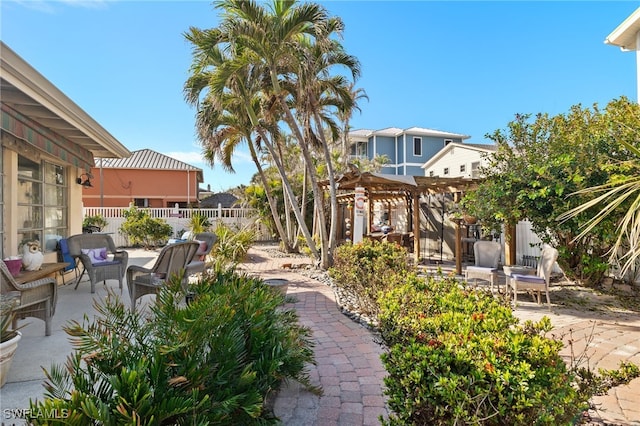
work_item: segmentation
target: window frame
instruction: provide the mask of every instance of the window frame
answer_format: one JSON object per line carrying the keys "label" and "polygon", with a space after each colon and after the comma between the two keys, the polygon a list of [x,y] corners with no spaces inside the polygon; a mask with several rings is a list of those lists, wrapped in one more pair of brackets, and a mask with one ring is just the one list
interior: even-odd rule
{"label": "window frame", "polygon": [[[37,189],[37,196],[29,192],[25,192],[23,200],[19,198],[17,204],[18,214],[21,219],[25,217],[33,220],[22,222],[23,226],[17,229],[18,239],[18,252],[22,251],[22,245],[27,241],[38,240],[43,253],[55,252],[55,244],[50,246],[48,236],[53,236],[56,241],[69,235],[69,184],[70,180],[65,166],[45,159],[37,161],[18,154],[18,174],[17,178],[18,190],[24,185],[27,189]],[[21,169],[21,160],[27,167],[29,162],[36,166],[32,169],[35,173],[35,177],[20,172],[30,170],[26,167]],[[22,209],[31,210],[31,215],[25,215],[18,212]]]}
{"label": "window frame", "polygon": [[413,139],[413,153],[414,157],[421,157],[422,155],[422,137],[418,137],[414,136]]}

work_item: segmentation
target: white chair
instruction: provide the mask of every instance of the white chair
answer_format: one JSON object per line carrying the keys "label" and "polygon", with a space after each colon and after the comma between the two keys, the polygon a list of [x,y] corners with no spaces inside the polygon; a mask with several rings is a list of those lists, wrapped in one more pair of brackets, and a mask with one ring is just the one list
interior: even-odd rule
{"label": "white chair", "polygon": [[514,274],[508,281],[509,291],[513,290],[514,298],[514,306],[517,306],[517,292],[523,290],[532,290],[537,292],[537,303],[541,304],[541,292],[545,290],[548,307],[550,308],[549,285],[551,273],[556,260],[558,256],[558,251],[552,247],[547,247],[542,250],[541,256],[538,262],[536,275],[528,275]]}
{"label": "white chair", "polygon": [[465,273],[465,279],[468,283],[470,279],[474,279],[474,285],[477,285],[477,279],[485,280],[490,282],[490,290],[493,291],[494,282],[498,287],[499,292],[498,276],[497,272],[501,254],[501,246],[498,242],[481,240],[475,242],[473,248],[474,251],[475,265],[467,267]]}

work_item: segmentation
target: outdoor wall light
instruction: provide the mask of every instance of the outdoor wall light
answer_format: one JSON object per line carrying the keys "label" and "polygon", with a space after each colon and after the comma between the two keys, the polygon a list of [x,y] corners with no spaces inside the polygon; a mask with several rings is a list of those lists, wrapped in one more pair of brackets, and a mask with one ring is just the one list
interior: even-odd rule
{"label": "outdoor wall light", "polygon": [[[76,183],[85,187],[93,187],[93,186],[90,179],[92,179],[93,175],[89,173],[83,173],[76,179]],[[85,176],[86,178],[84,179],[81,177]]]}

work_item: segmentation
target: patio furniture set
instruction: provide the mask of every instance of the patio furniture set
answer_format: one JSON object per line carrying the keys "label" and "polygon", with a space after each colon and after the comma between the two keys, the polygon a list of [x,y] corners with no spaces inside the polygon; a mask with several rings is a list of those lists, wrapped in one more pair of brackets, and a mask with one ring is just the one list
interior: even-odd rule
{"label": "patio furniture set", "polygon": [[4,262],[0,262],[1,293],[15,295],[19,298],[19,303],[15,311],[14,330],[18,319],[29,317],[40,319],[45,322],[45,336],[51,335],[51,320],[54,314],[57,300],[57,280],[50,275],[61,272],[75,271],[75,290],[85,275],[89,278],[91,294],[95,292],[96,283],[108,280],[118,280],[120,290],[123,290],[123,279],[126,273],[132,311],[136,309],[136,301],[145,294],[155,294],[172,276],[180,276],[185,287],[188,282],[188,277],[206,271],[206,257],[210,252],[216,240],[215,234],[209,232],[196,234],[194,240],[165,245],[160,252],[153,266],[149,268],[128,264],[128,254],[125,250],[117,249],[109,234],[89,233],[74,235],[60,241],[58,247],[58,263],[44,263],[39,271],[24,271],[18,274],[12,273]]}

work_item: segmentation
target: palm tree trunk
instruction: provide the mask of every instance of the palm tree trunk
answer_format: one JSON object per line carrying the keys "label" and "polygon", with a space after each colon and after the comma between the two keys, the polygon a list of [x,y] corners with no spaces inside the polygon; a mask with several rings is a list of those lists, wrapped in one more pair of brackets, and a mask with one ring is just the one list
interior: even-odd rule
{"label": "palm tree trunk", "polygon": [[253,144],[253,141],[249,139],[248,144],[252,158],[256,166],[261,179],[265,188],[265,192],[267,197],[271,212],[277,231],[284,246],[284,250],[288,253],[292,252],[292,248],[286,233],[285,233],[279,216],[275,199],[273,195],[267,178],[262,168]]}
{"label": "palm tree trunk", "polygon": [[274,161],[283,181],[285,192],[292,204],[294,214],[298,222],[312,254],[316,259],[320,259],[320,255],[317,250],[315,244],[298,207],[295,203],[295,196],[288,180],[286,177],[286,172],[271,142],[266,137],[266,136],[262,130],[258,130],[264,142]]}
{"label": "palm tree trunk", "polygon": [[321,239],[321,265],[324,270],[329,267],[328,245],[329,244],[324,213],[324,207],[319,196],[320,192],[316,177],[312,159],[308,147],[291,111],[288,106],[283,96],[277,95],[285,115],[285,120],[297,139],[301,148],[306,165],[309,172],[309,176],[314,196],[314,202],[317,206],[319,214],[319,228]]}

